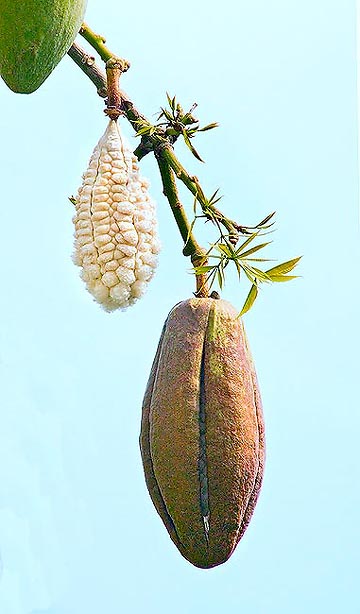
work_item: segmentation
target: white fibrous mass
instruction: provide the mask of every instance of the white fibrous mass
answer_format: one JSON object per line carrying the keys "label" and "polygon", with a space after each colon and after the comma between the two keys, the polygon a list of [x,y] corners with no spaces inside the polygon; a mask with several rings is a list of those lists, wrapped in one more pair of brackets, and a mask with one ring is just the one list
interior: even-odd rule
{"label": "white fibrous mass", "polygon": [[93,151],[87,171],[83,174],[83,181],[76,198],[76,213],[73,219],[75,227],[75,248],[73,257],[74,263],[82,268],[81,276],[89,291],[105,310],[125,309],[142,296],[155,272],[159,250],[155,205],[148,193],[148,182],[140,176],[137,159],[122,136],[116,121],[111,120],[104,134]]}

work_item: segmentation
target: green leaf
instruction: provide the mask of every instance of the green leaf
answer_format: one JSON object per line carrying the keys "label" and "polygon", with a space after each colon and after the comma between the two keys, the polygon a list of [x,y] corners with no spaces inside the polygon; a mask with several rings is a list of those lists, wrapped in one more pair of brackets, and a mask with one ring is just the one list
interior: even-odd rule
{"label": "green leaf", "polygon": [[237,261],[239,260],[233,259],[233,261],[236,267],[239,279],[240,281],[241,270],[241,266],[239,262]]}
{"label": "green leaf", "polygon": [[241,258],[245,258],[249,255],[265,247],[271,243],[272,243],[272,241],[268,241],[270,242],[263,243],[255,246],[244,252],[243,252],[240,254]]}
{"label": "green leaf", "polygon": [[248,279],[252,284],[256,284],[256,278],[251,271],[251,269],[247,266],[245,264],[241,264],[241,267],[242,269],[245,273]]}
{"label": "green leaf", "polygon": [[263,258],[247,258],[246,260],[249,262],[267,262],[272,261],[275,259]]}
{"label": "green leaf", "polygon": [[228,258],[232,258],[233,254],[233,252],[231,252],[231,250],[229,246],[223,243],[221,243],[217,245],[217,249]]}
{"label": "green leaf", "polygon": [[276,212],[277,211],[274,211],[267,216],[260,222],[258,223],[257,227],[263,226],[272,219]]}
{"label": "green leaf", "polygon": [[183,250],[183,254],[186,256],[191,255],[187,252],[189,252],[189,247],[188,243],[195,224],[196,222],[196,217],[195,217],[192,222],[190,226],[188,231],[186,240],[184,244]]}
{"label": "green leaf", "polygon": [[[192,115],[191,111],[190,111],[184,115],[181,119],[181,122],[185,125],[189,125],[198,124],[198,120]],[[194,133],[198,131],[198,127],[196,127],[191,129]]]}
{"label": "green leaf", "polygon": [[240,317],[250,310],[254,303],[258,295],[258,290],[257,285],[253,284],[248,294],[241,311],[239,315],[239,317]]}
{"label": "green leaf", "polygon": [[236,251],[236,254],[239,255],[244,248],[248,245],[258,236],[259,232],[259,231],[256,232],[251,234],[240,246]]}
{"label": "green leaf", "polygon": [[167,127],[166,130],[166,135],[169,136],[176,136],[178,135],[178,131],[172,128]]}
{"label": "green leaf", "polygon": [[280,264],[266,271],[266,273],[271,274],[269,273],[274,273],[275,275],[280,274],[280,275],[285,274],[293,270],[301,258],[301,257],[302,256],[298,257]]}
{"label": "green leaf", "polygon": [[162,109],[163,114],[169,122],[172,122],[173,121],[173,117],[170,112],[166,109]]}
{"label": "green leaf", "polygon": [[194,269],[195,274],[203,274],[208,273],[208,272],[213,270],[214,268],[214,266],[200,266],[198,267],[194,267],[193,271]]}
{"label": "green leaf", "polygon": [[223,271],[219,268],[217,272],[217,278],[220,290],[223,290],[224,282],[224,276]]}
{"label": "green leaf", "polygon": [[259,281],[268,282],[270,281],[270,279],[269,275],[265,272],[255,267],[251,267],[253,266],[249,267],[251,271],[254,275]]}
{"label": "green leaf", "polygon": [[299,277],[299,276],[280,275],[272,275],[270,276],[269,276],[271,281],[274,282],[284,282],[292,280]]}
{"label": "green leaf", "polygon": [[220,188],[217,188],[216,190],[208,200],[209,204],[213,204],[222,198],[222,196],[216,198]]}
{"label": "green leaf", "polygon": [[184,140],[186,144],[192,153],[199,161],[204,162],[196,150],[191,143],[187,133],[186,130],[183,130],[182,133]]}
{"label": "green leaf", "polygon": [[146,135],[150,135],[154,133],[155,131],[155,127],[151,125],[144,125],[136,132],[136,136]]}
{"label": "green leaf", "polygon": [[216,122],[213,122],[203,127],[198,129],[199,132],[206,131],[213,129],[219,126],[220,125]]}
{"label": "green leaf", "polygon": [[176,105],[176,97],[175,95],[172,99],[168,93],[167,91],[166,93],[166,97],[167,95],[168,104],[173,111]]}

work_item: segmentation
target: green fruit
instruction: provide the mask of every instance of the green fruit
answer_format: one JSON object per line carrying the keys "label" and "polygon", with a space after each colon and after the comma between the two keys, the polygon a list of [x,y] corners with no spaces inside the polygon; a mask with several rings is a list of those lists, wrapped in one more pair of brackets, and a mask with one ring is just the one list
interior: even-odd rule
{"label": "green fruit", "polygon": [[31,93],[38,89],[69,49],[73,42],[81,26],[85,12],[87,0],[0,0],[0,72],[1,76],[10,89],[18,93]]}

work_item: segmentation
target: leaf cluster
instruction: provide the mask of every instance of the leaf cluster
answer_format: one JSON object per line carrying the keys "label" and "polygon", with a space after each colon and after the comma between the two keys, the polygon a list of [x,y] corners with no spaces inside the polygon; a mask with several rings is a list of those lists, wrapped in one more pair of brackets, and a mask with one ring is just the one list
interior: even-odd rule
{"label": "leaf cluster", "polygon": [[[201,264],[193,266],[193,273],[203,278],[203,285],[210,291],[216,282],[221,291],[225,284],[225,270],[231,262],[236,270],[239,280],[246,279],[251,285],[240,314],[246,313],[253,305],[259,293],[259,288],[262,283],[276,283],[290,281],[298,276],[288,275],[298,264],[300,257],[287,261],[268,269],[264,269],[264,263],[269,262],[269,258],[260,257],[263,251],[272,241],[258,241],[261,236],[272,232],[275,212],[271,213],[254,226],[241,225],[226,217],[216,206],[222,197],[218,189],[208,198],[205,194],[197,178],[191,176],[190,181],[193,186],[191,190],[194,195],[194,218],[189,226],[188,237],[183,250],[185,256],[191,255],[192,244],[190,240],[196,221],[201,218],[211,222],[216,226],[219,232],[219,237],[203,255]],[[197,105],[193,104],[186,113],[175,96],[171,98],[167,93],[168,108],[162,108],[156,125],[145,123],[141,124],[137,134],[143,136],[155,134],[166,141],[174,143],[179,136],[183,137],[186,144],[197,159],[203,161],[191,143],[191,139],[199,132],[209,130],[217,126],[216,122],[202,128],[193,113]],[[241,235],[246,236],[245,240],[239,245]],[[196,212],[199,205],[202,212]]]}
{"label": "leaf cluster", "polygon": [[221,291],[225,284],[225,269],[231,262],[235,267],[240,281],[243,276],[252,284],[240,313],[240,316],[250,310],[258,295],[259,287],[262,283],[285,282],[294,279],[299,276],[288,275],[297,265],[301,256],[264,270],[261,263],[269,262],[270,258],[259,257],[259,252],[268,246],[272,241],[254,243],[261,235],[268,234],[268,229],[273,223],[269,224],[275,212],[266,217],[254,227],[255,232],[250,233],[250,227],[246,227],[248,237],[238,246],[234,246],[231,236],[222,234],[219,239],[211,245],[206,255],[206,260],[209,264],[194,267],[193,272],[197,275],[205,275],[205,282],[211,290],[216,281]]}
{"label": "leaf cluster", "polygon": [[157,133],[158,135],[168,139],[173,144],[181,135],[186,145],[192,153],[199,161],[203,162],[202,158],[191,142],[198,132],[204,132],[213,129],[219,125],[215,122],[211,123],[201,128],[199,122],[194,116],[193,113],[197,106],[195,102],[188,111],[184,111],[180,103],[176,100],[176,96],[172,97],[167,93],[168,108],[162,107],[157,119],[157,123],[154,125],[142,123],[137,131],[137,136],[151,136]]}

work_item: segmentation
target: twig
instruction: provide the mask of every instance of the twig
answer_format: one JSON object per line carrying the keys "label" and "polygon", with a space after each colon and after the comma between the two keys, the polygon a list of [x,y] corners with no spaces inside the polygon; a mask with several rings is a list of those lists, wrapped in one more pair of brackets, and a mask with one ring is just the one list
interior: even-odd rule
{"label": "twig", "polygon": [[80,68],[93,83],[96,86],[98,95],[103,98],[106,98],[107,94],[107,89],[106,76],[96,64],[94,57],[89,55],[79,46],[74,42],[67,53],[71,58]]}
{"label": "twig", "polygon": [[115,55],[105,46],[106,39],[102,36],[97,34],[85,23],[83,23],[79,31],[79,33],[97,52],[105,63]]}
{"label": "twig", "polygon": [[175,155],[173,149],[169,144],[164,147],[164,158],[168,163],[175,173],[175,174],[186,186],[196,198],[202,207],[204,215],[209,219],[215,219],[224,226],[229,234],[229,239],[231,243],[236,244],[239,238],[238,227],[236,223],[229,219],[220,211],[212,205],[205,196],[197,178],[189,175],[185,169],[181,164]]}
{"label": "twig", "polygon": [[[237,243],[240,226],[229,219],[218,209],[213,206],[206,198],[197,178],[189,175],[176,157],[171,143],[164,130],[157,127],[155,133],[143,137],[139,146],[135,149],[134,153],[140,160],[151,151],[156,152],[159,147],[163,152],[163,156],[175,173],[197,199],[207,219],[216,220],[226,228],[232,243]],[[103,96],[103,92],[107,82],[105,74],[100,70],[93,60],[89,63],[89,55],[78,45],[74,43],[68,53],[77,64],[96,86],[99,94]],[[136,132],[144,125],[151,125],[145,116],[141,114],[123,90],[117,90],[115,105],[123,115],[124,114]],[[88,36],[88,31],[93,32],[86,26],[86,30],[82,28],[83,36],[93,44],[102,49],[104,39],[97,35]],[[109,57],[110,62],[117,62],[106,47],[106,53],[102,51],[104,57]],[[122,64],[118,69],[122,72]]]}
{"label": "twig", "polygon": [[[83,48],[76,43],[73,44],[67,53],[71,58],[94,84],[96,86],[98,95],[103,98],[107,98],[107,81],[106,74],[96,64],[93,57],[88,54]],[[144,123],[149,123],[147,119],[140,113],[124,91],[120,90],[121,101],[120,102],[120,108],[122,112],[126,117],[136,132]],[[155,138],[150,139],[144,138],[141,143],[134,152],[139,160],[153,150],[153,142]]]}
{"label": "twig", "polygon": [[[191,261],[194,267],[199,267],[207,264],[207,259],[205,250],[198,244],[192,232],[192,227],[190,224],[183,206],[179,198],[174,173],[164,158],[162,149],[158,148],[154,153],[158,164],[163,186],[163,192],[168,201],[184,243],[183,254],[191,257]],[[208,290],[206,282],[206,276],[203,274],[196,274],[196,296],[200,297],[204,297],[208,296]]]}

